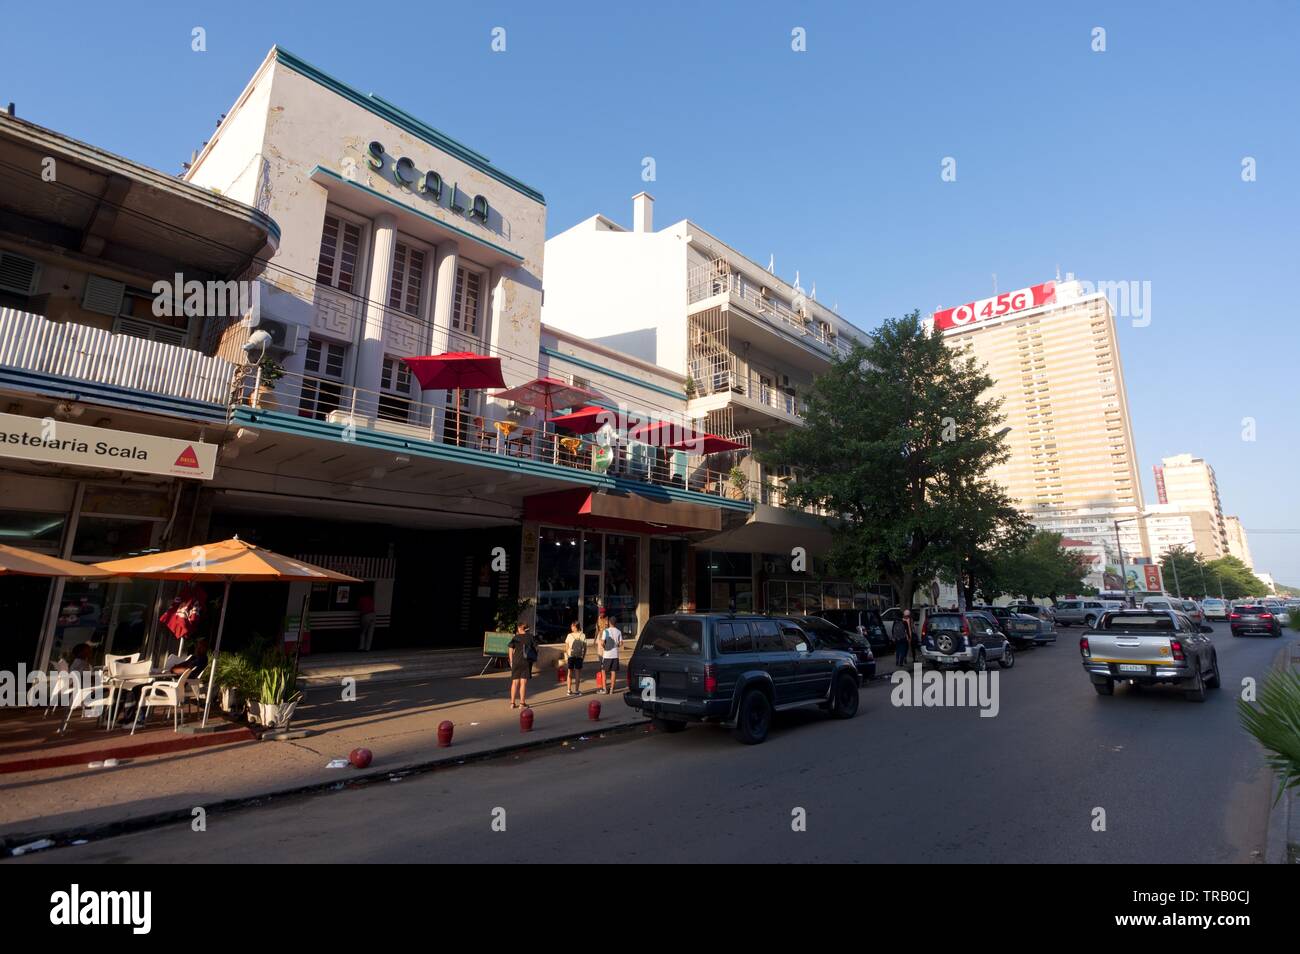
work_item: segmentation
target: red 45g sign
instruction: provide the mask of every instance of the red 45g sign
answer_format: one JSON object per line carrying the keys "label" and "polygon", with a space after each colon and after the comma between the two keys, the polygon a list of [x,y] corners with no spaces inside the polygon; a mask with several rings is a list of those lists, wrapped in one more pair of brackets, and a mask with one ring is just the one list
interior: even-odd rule
{"label": "red 45g sign", "polygon": [[1045,283],[958,306],[954,308],[933,312],[934,327],[941,331],[964,327],[980,322],[1055,302],[1055,281]]}

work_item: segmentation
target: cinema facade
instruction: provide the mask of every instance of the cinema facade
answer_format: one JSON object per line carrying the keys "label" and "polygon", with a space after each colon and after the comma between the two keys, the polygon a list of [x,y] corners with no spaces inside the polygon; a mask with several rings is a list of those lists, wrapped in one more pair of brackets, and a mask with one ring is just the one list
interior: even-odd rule
{"label": "cinema facade", "polygon": [[[238,536],[362,579],[363,584],[251,584],[235,587],[226,627],[236,640],[296,632],[306,607],[314,652],[355,649],[362,599],[374,599],[378,649],[461,647],[479,644],[502,607],[524,598],[543,638],[558,638],[576,618],[590,631],[598,608],[609,608],[632,636],[650,615],[683,607],[793,610],[852,603],[853,588],[816,579],[827,533],[818,516],[781,508],[762,483],[729,480],[749,449],[710,455],[668,448],[615,427],[613,435],[558,430],[542,418],[571,408],[542,409],[489,396],[496,389],[423,390],[406,359],[458,352],[497,358],[506,388],[545,376],[594,393],[593,403],[625,422],[699,426],[688,414],[687,376],[540,322],[547,206],[541,193],[384,98],[361,92],[276,47],[268,55],[181,180],[150,173],[177,194],[168,227],[141,217],[122,243],[154,243],[157,261],[114,277],[116,297],[105,308],[98,283],[83,275],[70,297],[40,285],[7,300],[0,384],[13,412],[185,443],[159,472],[132,472],[117,461],[0,456],[7,494],[0,525],[12,542],[75,559],[102,559]],[[83,639],[131,652],[171,591],[152,584],[66,584],[46,592],[38,639],[15,654],[42,665]],[[143,289],[180,279],[257,283],[245,314],[157,314]],[[149,171],[69,140],[69,148],[92,153],[104,178]],[[15,256],[23,252],[22,230],[2,236]],[[174,473],[188,447],[201,469]],[[795,546],[809,553],[808,567],[791,566]],[[69,348],[89,359],[65,361]]]}

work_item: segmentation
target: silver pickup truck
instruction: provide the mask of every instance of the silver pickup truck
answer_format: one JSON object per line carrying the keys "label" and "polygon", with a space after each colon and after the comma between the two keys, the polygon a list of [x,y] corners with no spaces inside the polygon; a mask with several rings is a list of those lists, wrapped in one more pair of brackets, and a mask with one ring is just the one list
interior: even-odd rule
{"label": "silver pickup truck", "polygon": [[1220,688],[1220,674],[1214,644],[1207,634],[1214,633],[1211,627],[1194,623],[1182,613],[1165,610],[1128,610],[1105,613],[1095,626],[1084,633],[1079,642],[1083,665],[1098,695],[1112,696],[1116,681],[1127,681],[1135,686],[1174,684],[1180,687],[1189,701],[1204,702],[1207,689]]}

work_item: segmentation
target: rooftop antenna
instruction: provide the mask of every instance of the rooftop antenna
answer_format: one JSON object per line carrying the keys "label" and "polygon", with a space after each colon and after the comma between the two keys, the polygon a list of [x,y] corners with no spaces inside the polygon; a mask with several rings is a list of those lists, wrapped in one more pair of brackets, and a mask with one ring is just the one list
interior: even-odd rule
{"label": "rooftop antenna", "polygon": [[770,274],[775,274],[775,265],[774,252],[770,257],[769,264],[767,268]]}
{"label": "rooftop antenna", "polygon": [[812,284],[811,292],[809,297],[813,300],[816,300],[816,285],[814,280]]}
{"label": "rooftop antenna", "polygon": [[1055,281],[1060,282],[1061,280],[1061,274],[1059,262],[1056,266]]}

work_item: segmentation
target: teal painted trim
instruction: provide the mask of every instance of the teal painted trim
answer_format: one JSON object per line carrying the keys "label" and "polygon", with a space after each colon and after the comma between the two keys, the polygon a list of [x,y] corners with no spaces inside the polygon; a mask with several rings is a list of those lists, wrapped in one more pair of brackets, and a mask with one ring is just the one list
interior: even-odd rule
{"label": "teal painted trim", "polygon": [[722,509],[750,512],[755,508],[752,502],[733,500],[703,493],[641,482],[621,477],[611,477],[554,464],[395,435],[359,427],[355,429],[355,441],[343,441],[343,425],[324,422],[284,412],[237,407],[231,412],[233,421],[298,435],[380,449],[388,452],[416,454],[427,458],[488,468],[509,473],[555,479],[659,499],[713,506]]}
{"label": "teal painted trim", "polygon": [[11,368],[0,368],[0,386],[62,399],[83,400],[139,411],[183,418],[202,424],[224,424],[226,419],[224,405],[195,400],[154,394],[147,391],[67,377]]}
{"label": "teal painted trim", "polygon": [[472,166],[527,197],[545,205],[543,194],[492,165],[486,157],[374,94],[364,94],[355,88],[322,71],[277,45],[275,51],[276,62],[328,89],[368,111]]}
{"label": "teal painted trim", "polygon": [[519,263],[524,261],[522,256],[473,234],[450,223],[429,215],[414,208],[403,204],[380,192],[362,184],[349,181],[333,171],[318,165],[311,171],[313,176],[319,173],[327,176],[343,185],[360,190],[400,209],[405,212],[415,215],[441,227],[451,230],[476,243],[492,249]]}
{"label": "teal painted trim", "polygon": [[689,399],[685,392],[674,391],[668,388],[653,384],[576,357],[542,346],[538,349],[543,354],[549,357],[564,361],[586,369],[591,370],[646,389],[685,401]]}

